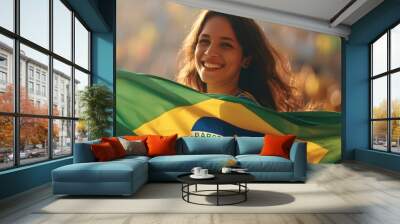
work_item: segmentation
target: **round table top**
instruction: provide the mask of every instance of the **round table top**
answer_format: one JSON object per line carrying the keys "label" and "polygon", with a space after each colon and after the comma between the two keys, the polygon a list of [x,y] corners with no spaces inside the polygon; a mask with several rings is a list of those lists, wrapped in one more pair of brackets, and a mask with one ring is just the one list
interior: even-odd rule
{"label": "round table top", "polygon": [[219,173],[214,173],[212,174],[216,177],[208,179],[194,179],[189,176],[193,173],[188,173],[186,174],[178,175],[177,180],[183,183],[190,184],[227,184],[246,183],[251,182],[255,180],[254,176],[248,173],[225,173],[227,174]]}

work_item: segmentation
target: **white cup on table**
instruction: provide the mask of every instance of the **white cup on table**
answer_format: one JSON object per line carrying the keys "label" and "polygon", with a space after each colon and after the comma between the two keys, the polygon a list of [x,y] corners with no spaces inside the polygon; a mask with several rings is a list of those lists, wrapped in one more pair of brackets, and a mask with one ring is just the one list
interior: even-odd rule
{"label": "white cup on table", "polygon": [[198,176],[202,175],[201,174],[202,167],[196,167],[192,168],[191,172],[195,175]]}

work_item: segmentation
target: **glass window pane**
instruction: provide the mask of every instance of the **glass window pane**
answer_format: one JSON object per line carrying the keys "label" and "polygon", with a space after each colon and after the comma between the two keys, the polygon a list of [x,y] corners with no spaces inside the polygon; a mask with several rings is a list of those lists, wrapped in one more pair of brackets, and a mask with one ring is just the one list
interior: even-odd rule
{"label": "glass window pane", "polygon": [[20,164],[25,164],[32,163],[49,159],[48,148],[48,119],[41,118],[21,117],[20,120]]}
{"label": "glass window pane", "polygon": [[72,35],[72,23],[71,25],[72,12],[59,0],[53,0],[53,18],[54,16],[53,25],[53,51],[71,61],[71,51],[72,45],[71,41]]}
{"label": "glass window pane", "polygon": [[4,36],[0,34],[0,111],[5,112],[14,112],[14,84],[13,61],[14,57],[13,52],[13,40]]}
{"label": "glass window pane", "polygon": [[373,114],[372,118],[387,118],[387,78],[386,76],[375,79],[374,78],[372,85],[372,94],[373,100],[372,98],[373,106]]}
{"label": "glass window pane", "polygon": [[13,3],[14,5],[14,0],[1,0],[0,3],[0,26],[7,29],[11,31],[14,31],[14,24],[13,20],[14,14],[14,8]]}
{"label": "glass window pane", "polygon": [[400,120],[395,120],[391,121],[391,151],[396,153],[400,153]]}
{"label": "glass window pane", "polygon": [[375,42],[372,46],[373,50],[372,54],[373,54],[372,58],[373,76],[387,71],[387,34],[385,34]]}
{"label": "glass window pane", "polygon": [[75,117],[80,117],[81,113],[80,100],[80,96],[81,92],[85,89],[85,87],[89,86],[89,75],[80,71],[81,70],[75,69]]}
{"label": "glass window pane", "polygon": [[398,72],[396,73],[391,75],[391,116],[394,117],[400,118],[400,76],[400,72]]}
{"label": "glass window pane", "polygon": [[89,69],[89,33],[86,29],[76,17],[75,20],[75,63],[86,69]]}
{"label": "glass window pane", "polygon": [[372,124],[372,133],[373,145],[373,149],[384,151],[387,151],[387,121],[373,121]]}
{"label": "glass window pane", "polygon": [[75,143],[84,142],[88,140],[88,131],[86,122],[83,120],[77,120],[79,121],[75,121]]}
{"label": "glass window pane", "polygon": [[72,121],[70,120],[53,120],[53,132],[52,136],[53,140],[53,158],[69,155],[73,154],[72,153]]}
{"label": "glass window pane", "polygon": [[13,118],[10,116],[0,116],[0,166],[0,170],[8,168],[13,166],[14,162],[13,149]]}
{"label": "glass window pane", "polygon": [[28,0],[20,0],[20,32],[22,36],[43,47],[48,49],[49,43],[49,0],[34,0],[36,1]]}
{"label": "glass window pane", "polygon": [[400,24],[391,30],[391,69],[394,69],[400,67]]}
{"label": "glass window pane", "polygon": [[47,115],[48,113],[49,98],[48,95],[48,64],[49,58],[48,56],[22,44],[21,43],[20,64],[20,107],[21,113],[30,114],[36,114]]}
{"label": "glass window pane", "polygon": [[72,83],[71,66],[65,64],[55,59],[53,61],[53,92],[52,90],[53,98],[53,115],[67,117],[72,117]]}

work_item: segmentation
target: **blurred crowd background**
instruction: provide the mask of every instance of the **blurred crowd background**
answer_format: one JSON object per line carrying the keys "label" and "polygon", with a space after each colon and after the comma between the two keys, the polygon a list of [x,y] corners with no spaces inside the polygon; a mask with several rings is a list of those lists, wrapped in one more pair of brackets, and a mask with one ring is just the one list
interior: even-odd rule
{"label": "blurred crowd background", "polygon": [[[151,74],[173,80],[177,71],[177,60],[178,52],[195,19],[201,10],[177,4],[172,1],[162,0],[143,1],[135,0],[117,0],[117,68],[130,71]],[[289,60],[292,73],[291,77],[284,77],[288,82],[296,88],[296,94],[305,102],[296,111],[341,111],[341,39],[338,37],[256,20],[264,30],[268,39],[281,54]]]}

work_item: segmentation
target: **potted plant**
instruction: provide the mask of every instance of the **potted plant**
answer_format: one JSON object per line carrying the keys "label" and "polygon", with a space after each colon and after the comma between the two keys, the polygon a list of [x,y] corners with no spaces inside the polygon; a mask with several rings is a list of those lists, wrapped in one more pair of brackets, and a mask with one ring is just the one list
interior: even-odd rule
{"label": "potted plant", "polygon": [[113,97],[112,93],[106,86],[99,84],[95,84],[87,87],[80,93],[80,100],[79,105],[82,109],[82,114],[81,118],[83,119],[83,123],[87,126],[88,136],[90,140],[110,135],[107,131],[111,126],[112,122],[111,117],[112,119]]}

